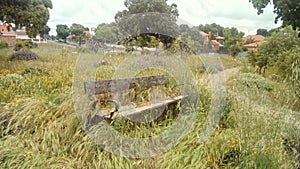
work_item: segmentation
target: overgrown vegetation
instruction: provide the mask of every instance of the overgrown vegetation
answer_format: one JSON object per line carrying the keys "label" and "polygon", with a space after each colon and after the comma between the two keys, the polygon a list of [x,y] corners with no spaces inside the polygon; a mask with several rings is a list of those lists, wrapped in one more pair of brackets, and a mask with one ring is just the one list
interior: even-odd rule
{"label": "overgrown vegetation", "polygon": [[[6,57],[14,51],[6,49],[0,50],[0,167],[5,168],[295,168],[299,167],[299,132],[297,122],[299,122],[299,99],[292,96],[293,90],[290,83],[283,82],[279,83],[271,79],[248,72],[235,75],[227,81],[227,101],[221,122],[207,142],[200,143],[199,140],[210,105],[211,97],[211,88],[210,81],[199,56],[190,56],[183,58],[183,62],[189,66],[195,77],[199,88],[201,104],[196,121],[189,133],[172,149],[164,154],[146,159],[133,159],[119,156],[103,150],[84,132],[77,118],[72,99],[72,80],[76,58],[72,53],[71,47],[66,49],[52,44],[45,44],[32,51],[43,57],[43,60],[8,62]],[[136,125],[127,120],[120,120],[113,125],[119,131],[134,137],[141,137],[154,135],[168,128],[172,124],[167,121],[160,123],[152,123],[148,125]],[[116,67],[127,57],[123,55],[110,57],[98,55],[105,60],[105,64],[94,63],[97,68],[97,79],[111,79]],[[221,56],[225,69],[242,66],[249,67],[244,59],[239,60],[226,56]],[[215,56],[201,56],[206,63],[215,63]],[[80,55],[88,56],[92,53],[84,50]],[[152,71],[142,73],[158,73]]]}
{"label": "overgrown vegetation", "polygon": [[8,43],[6,42],[0,41],[0,49],[7,48],[8,48]]}
{"label": "overgrown vegetation", "polygon": [[31,49],[32,47],[33,49],[33,42],[27,41],[17,41],[14,46],[14,51],[27,50]]}
{"label": "overgrown vegetation", "polygon": [[300,49],[299,47],[300,43],[300,38],[298,38],[298,31],[293,30],[292,26],[288,26],[284,28],[275,32],[269,37],[267,38],[266,42],[259,46],[258,50],[250,53],[249,58],[250,63],[255,67],[257,67],[258,73],[264,74],[268,67],[273,74],[280,81],[288,81],[294,84],[295,91],[299,96],[299,69],[300,57],[299,53]]}

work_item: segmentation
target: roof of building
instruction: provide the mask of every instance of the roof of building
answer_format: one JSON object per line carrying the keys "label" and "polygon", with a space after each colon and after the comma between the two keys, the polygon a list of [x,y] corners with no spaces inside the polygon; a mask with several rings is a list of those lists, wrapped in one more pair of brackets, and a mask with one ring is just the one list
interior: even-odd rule
{"label": "roof of building", "polygon": [[16,35],[15,31],[11,30],[8,31],[8,26],[4,24],[5,25],[0,25],[0,34],[3,36],[16,36]]}
{"label": "roof of building", "polygon": [[243,43],[247,42],[247,40],[252,39],[254,39],[255,42],[261,42],[265,40],[265,37],[261,35],[249,35],[243,38]]}
{"label": "roof of building", "polygon": [[252,44],[243,45],[244,47],[249,48],[257,48],[258,46],[258,44],[256,43],[250,43]]}

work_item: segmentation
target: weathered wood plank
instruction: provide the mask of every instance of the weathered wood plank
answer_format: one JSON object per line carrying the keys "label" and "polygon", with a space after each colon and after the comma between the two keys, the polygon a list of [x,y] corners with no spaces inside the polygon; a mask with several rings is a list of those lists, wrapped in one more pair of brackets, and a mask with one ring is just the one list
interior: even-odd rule
{"label": "weathered wood plank", "polygon": [[[187,98],[187,96],[185,96],[181,95],[176,97],[161,101],[161,102],[156,103],[132,109],[124,110],[119,111],[118,114],[122,116],[127,118],[132,119],[135,121],[143,122],[144,121],[149,121],[146,119],[148,119],[152,120],[157,118],[163,113],[162,110],[164,111],[168,109],[170,105],[175,104],[176,104],[180,101],[185,98]],[[99,123],[105,119],[109,119],[112,120],[109,115],[105,115],[101,113],[97,113],[93,118],[89,120],[92,123],[89,125],[94,125],[98,123]]]}
{"label": "weathered wood plank", "polygon": [[175,98],[170,98],[166,100],[161,101],[157,103],[152,104],[144,106],[129,110],[127,110],[119,112],[120,115],[125,116],[129,116],[144,115],[148,113],[148,112],[156,109],[160,109],[164,107],[166,108],[171,104],[176,103],[186,97],[187,96],[180,95],[182,96],[173,97]]}
{"label": "weathered wood plank", "polygon": [[134,78],[126,78],[120,79],[106,80],[96,81],[84,82],[84,85],[85,93],[89,95],[100,94],[107,93],[111,93],[125,90],[133,88],[137,86],[138,85],[144,87],[149,87],[157,85],[162,85],[168,83],[168,79],[166,75],[160,75],[158,76],[149,76]]}

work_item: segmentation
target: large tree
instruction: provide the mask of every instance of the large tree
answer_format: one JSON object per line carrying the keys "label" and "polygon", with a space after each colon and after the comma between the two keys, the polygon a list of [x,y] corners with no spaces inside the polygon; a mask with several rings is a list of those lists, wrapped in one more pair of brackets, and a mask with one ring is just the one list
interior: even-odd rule
{"label": "large tree", "polygon": [[66,43],[66,39],[69,34],[70,34],[70,30],[68,26],[66,25],[58,24],[60,25],[56,25],[56,27],[57,37],[65,40]]}
{"label": "large tree", "polygon": [[242,44],[242,38],[245,34],[243,32],[239,32],[237,28],[233,27],[231,28],[224,28],[223,32],[224,38],[225,36],[225,41],[224,46],[227,51],[233,56],[237,56],[238,53],[243,51]]}
{"label": "large tree", "polygon": [[201,24],[198,26],[199,30],[200,30],[207,33],[211,32],[211,39],[215,39],[216,36],[224,36],[223,33],[224,27],[217,24],[215,23],[211,23],[213,24],[204,24],[206,25]]}
{"label": "large tree", "polygon": [[27,33],[30,37],[34,37],[38,34],[40,30],[42,30],[47,23],[49,19],[50,14],[49,13],[49,9],[52,9],[52,4],[51,0],[1,0],[0,3],[0,21],[8,24],[12,27],[11,23],[15,25],[14,29],[16,29],[20,26],[25,26],[26,28]]}
{"label": "large tree", "polygon": [[45,39],[47,35],[49,38],[49,33],[51,29],[48,25],[45,25],[44,28],[39,31],[40,36],[44,39],[44,37]]}
{"label": "large tree", "polygon": [[274,13],[277,15],[275,19],[275,23],[276,23],[280,20],[284,21],[283,22],[283,26],[290,25],[292,25],[294,29],[299,28],[300,28],[300,0],[249,0],[249,2],[252,2],[254,9],[255,7],[258,11],[258,14],[260,14],[264,12],[264,8],[268,5],[272,3],[274,6]]}
{"label": "large tree", "polygon": [[[121,34],[125,37],[130,37],[124,42],[141,41],[140,37],[147,39],[149,35],[155,37],[165,44],[165,47],[168,47],[168,44],[174,41],[174,40],[178,35],[178,27],[176,23],[178,15],[179,16],[176,4],[168,5],[166,0],[125,0],[124,4],[127,9],[119,12],[115,15],[115,20],[118,25],[120,29]],[[134,40],[130,40],[131,37]]]}
{"label": "large tree", "polygon": [[103,42],[112,43],[114,43],[118,42],[119,38],[119,29],[116,23],[112,23],[108,24],[102,23],[103,24],[99,24],[95,30],[95,32],[97,39]]}
{"label": "large tree", "polygon": [[73,23],[70,28],[70,33],[74,35],[75,35],[76,40],[79,42],[79,47],[81,44],[82,38],[84,38],[86,34],[85,33],[86,29],[87,30],[89,29],[80,24],[74,23]]}
{"label": "large tree", "polygon": [[266,29],[261,28],[257,29],[257,35],[261,35],[266,37],[266,36],[270,35],[268,34],[268,30]]}

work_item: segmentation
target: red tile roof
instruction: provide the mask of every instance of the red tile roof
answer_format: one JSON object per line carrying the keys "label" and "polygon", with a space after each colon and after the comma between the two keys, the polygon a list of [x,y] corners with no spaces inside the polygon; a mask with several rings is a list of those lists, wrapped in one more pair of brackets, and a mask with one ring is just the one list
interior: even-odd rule
{"label": "red tile roof", "polygon": [[249,48],[257,48],[258,46],[258,44],[256,43],[250,43],[252,44],[243,45],[244,47]]}
{"label": "red tile roof", "polygon": [[254,39],[255,42],[261,42],[265,40],[265,37],[261,35],[249,35],[245,37],[244,36],[243,41],[244,45],[247,41],[247,40],[252,39]]}
{"label": "red tile roof", "polygon": [[16,36],[16,35],[15,31],[12,30],[8,31],[7,25],[0,25],[0,34],[1,34],[5,36]]}

